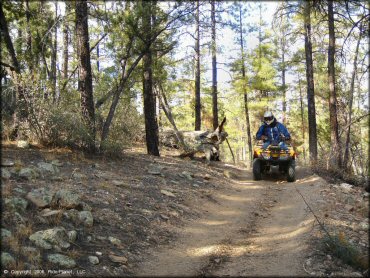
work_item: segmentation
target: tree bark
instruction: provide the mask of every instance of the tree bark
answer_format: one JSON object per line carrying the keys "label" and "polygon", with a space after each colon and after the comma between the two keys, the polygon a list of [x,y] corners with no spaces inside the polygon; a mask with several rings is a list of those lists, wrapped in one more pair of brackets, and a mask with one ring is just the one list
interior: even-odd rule
{"label": "tree bark", "polygon": [[195,62],[196,66],[195,71],[195,129],[196,131],[201,129],[201,108],[200,87],[200,36],[199,15],[199,0],[197,0],[196,18],[195,45]]}
{"label": "tree bark", "polygon": [[243,30],[242,13],[242,9],[240,5],[239,10],[239,25],[240,41],[241,53],[242,65],[241,72],[242,70],[243,85],[244,105],[245,114],[246,118],[247,138],[248,142],[249,158],[250,162],[252,162],[253,153],[252,148],[251,138],[250,123],[249,115],[248,102],[248,98],[246,84],[246,73],[245,64],[244,45]]}
{"label": "tree bark", "polygon": [[[52,49],[51,66],[51,74],[50,78],[51,84],[51,93],[53,98],[53,102],[55,102],[56,98],[56,83],[57,75],[56,77],[57,70],[56,66],[57,56],[57,38],[58,28],[56,23],[54,33],[54,38],[52,39],[53,43]],[[55,20],[57,20],[58,14],[57,15],[58,6],[58,2],[55,2]]]}
{"label": "tree bark", "polygon": [[64,83],[68,78],[68,65],[69,57],[68,53],[69,37],[69,28],[68,23],[67,16],[70,11],[70,4],[67,2],[65,2],[65,16],[63,26],[63,77]]}
{"label": "tree bark", "polygon": [[328,76],[330,97],[329,100],[330,122],[331,138],[331,155],[330,164],[331,168],[342,168],[341,157],[341,145],[339,139],[338,125],[337,114],[337,102],[335,80],[335,38],[334,21],[333,2],[332,0],[328,0],[328,22],[329,36],[328,59]]}
{"label": "tree bark", "polygon": [[143,57],[143,86],[144,108],[146,139],[147,151],[149,155],[159,156],[158,141],[158,127],[156,117],[156,111],[155,96],[153,91],[152,56],[151,46],[152,26],[151,22],[152,14],[152,1],[142,1],[143,11],[144,9],[143,23],[143,27],[146,32],[146,49],[145,53]]}
{"label": "tree bark", "polygon": [[95,138],[96,134],[95,121],[95,114],[93,97],[92,74],[91,70],[90,49],[89,44],[88,21],[88,17],[87,0],[80,0],[76,2],[76,34],[79,63],[79,74],[78,89],[81,95],[81,109],[82,115],[88,126],[90,134],[90,138],[88,144],[88,149],[93,152],[95,151]]}
{"label": "tree bark", "polygon": [[350,165],[349,161],[350,141],[350,135],[351,129],[352,113],[353,101],[354,93],[355,79],[357,71],[357,63],[359,48],[360,43],[361,39],[361,30],[362,28],[360,26],[360,35],[358,39],[356,47],[354,60],[353,65],[353,69],[351,79],[350,90],[349,94],[348,109],[348,119],[347,121],[349,124],[348,128],[346,132],[346,138],[345,149],[344,158],[343,160],[344,166],[347,171],[351,168]]}
{"label": "tree bark", "polygon": [[213,127],[215,130],[218,126],[218,115],[217,84],[217,68],[216,51],[217,53],[216,44],[216,29],[215,8],[215,0],[211,0],[211,16],[212,32],[211,36],[212,62],[212,103],[213,123]]}
{"label": "tree bark", "polygon": [[311,10],[311,1],[306,1],[303,3],[304,7],[304,12],[305,46],[306,69],[307,89],[308,111],[309,144],[310,162],[311,166],[315,166],[317,161],[317,133],[316,122],[315,99],[314,89],[313,68],[312,52],[311,31],[311,20],[310,16]]}
{"label": "tree bark", "polygon": [[303,144],[303,153],[304,159],[306,162],[306,151],[304,146],[305,142],[305,128],[304,115],[303,98],[302,94],[301,81],[300,76],[299,79],[299,87],[300,101],[300,105],[301,123],[302,130]]}

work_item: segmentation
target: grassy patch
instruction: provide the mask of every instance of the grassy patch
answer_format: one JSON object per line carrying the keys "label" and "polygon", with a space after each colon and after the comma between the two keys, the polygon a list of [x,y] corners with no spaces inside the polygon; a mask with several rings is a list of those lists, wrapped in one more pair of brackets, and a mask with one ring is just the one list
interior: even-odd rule
{"label": "grassy patch", "polygon": [[355,268],[364,270],[368,269],[368,254],[362,254],[359,248],[347,240],[345,235],[343,232],[339,232],[339,234],[330,237],[326,236],[322,239],[326,250],[331,253],[335,256],[340,259],[345,263]]}

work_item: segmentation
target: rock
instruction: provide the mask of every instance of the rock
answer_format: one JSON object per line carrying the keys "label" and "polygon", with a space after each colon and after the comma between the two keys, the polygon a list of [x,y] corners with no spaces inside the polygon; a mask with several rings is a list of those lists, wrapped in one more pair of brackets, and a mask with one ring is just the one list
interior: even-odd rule
{"label": "rock", "polygon": [[59,169],[52,164],[51,163],[39,162],[37,165],[38,168],[40,173],[43,175],[53,175],[59,172]]}
{"label": "rock", "polygon": [[193,176],[195,176],[193,174],[186,171],[183,171],[181,174],[181,175],[189,180],[193,180]]}
{"label": "rock", "polygon": [[68,232],[67,231],[68,240],[71,242],[75,242],[77,238],[77,231],[73,230]]}
{"label": "rock", "polygon": [[101,252],[96,251],[95,254],[98,256],[102,256],[104,254]]}
{"label": "rock", "polygon": [[228,178],[233,178],[234,176],[232,172],[228,170],[224,170],[223,173],[224,176]]}
{"label": "rock", "polygon": [[369,229],[369,223],[366,221],[362,221],[364,222],[359,223],[359,227],[361,230],[368,231]]}
{"label": "rock", "polygon": [[111,181],[113,185],[118,186],[123,186],[126,184],[122,181],[118,180],[113,180]]}
{"label": "rock", "polygon": [[199,184],[195,183],[191,185],[194,187],[199,187]]}
{"label": "rock", "polygon": [[99,264],[99,258],[95,256],[89,256],[88,258],[90,263],[95,265]]}
{"label": "rock", "polygon": [[31,168],[22,168],[19,172],[19,177],[29,180],[35,179],[38,178],[39,174],[35,169]]}
{"label": "rock", "polygon": [[169,219],[169,217],[163,214],[160,214],[160,217],[165,220],[168,221]]}
{"label": "rock", "polygon": [[164,195],[171,197],[176,197],[174,193],[173,195],[173,193],[166,190],[161,190],[160,192]]}
{"label": "rock", "polygon": [[92,241],[92,237],[91,236],[87,236],[86,239],[87,242],[91,242]]}
{"label": "rock", "polygon": [[341,183],[340,186],[340,188],[344,191],[348,192],[352,190],[353,186],[347,183]]}
{"label": "rock", "polygon": [[69,248],[71,246],[68,242],[68,236],[64,228],[62,227],[57,227],[55,228],[39,231],[31,235],[29,238],[35,245],[44,249],[51,249],[54,247],[59,247],[65,249]]}
{"label": "rock", "polygon": [[81,203],[79,195],[75,194],[70,191],[63,189],[61,189],[56,192],[53,199],[53,204],[54,204],[60,207],[69,209],[79,207],[77,206],[81,206]]}
{"label": "rock", "polygon": [[101,236],[96,236],[97,239],[103,241],[107,240],[107,237]]}
{"label": "rock", "polygon": [[30,192],[27,194],[26,198],[38,207],[41,208],[43,208],[50,205],[52,201],[54,194],[53,192],[46,188],[37,188],[39,189],[34,189]]}
{"label": "rock", "polygon": [[17,146],[18,148],[22,148],[24,149],[29,148],[29,142],[24,140],[20,140],[18,141],[17,142]]}
{"label": "rock", "polygon": [[10,179],[11,175],[11,174],[7,169],[1,168],[1,178],[5,180],[6,180]]}
{"label": "rock", "polygon": [[1,162],[1,166],[4,167],[13,167],[15,164],[15,162],[8,159],[2,159]]}
{"label": "rock", "polygon": [[12,233],[8,230],[4,228],[1,228],[1,239],[4,239],[12,236]]}
{"label": "rock", "polygon": [[206,180],[210,180],[211,176],[208,174],[206,174],[202,177]]}
{"label": "rock", "polygon": [[72,174],[72,178],[79,180],[83,180],[88,178],[87,177],[85,174],[75,172]]}
{"label": "rock", "polygon": [[128,260],[127,259],[126,257],[122,256],[118,256],[110,254],[108,257],[109,257],[109,258],[112,262],[126,264]]}
{"label": "rock", "polygon": [[149,166],[148,173],[154,175],[161,175],[161,170],[163,169],[158,166],[150,164]]}
{"label": "rock", "polygon": [[13,197],[11,198],[6,198],[4,201],[5,206],[12,210],[24,212],[26,209],[28,205],[28,201],[22,198],[17,197]]}
{"label": "rock", "polygon": [[66,211],[62,214],[69,220],[71,220],[76,223],[77,223],[79,219],[79,211],[75,209],[71,209]]}
{"label": "rock", "polygon": [[14,191],[21,194],[25,194],[27,192],[21,188],[17,187],[12,190]]}
{"label": "rock", "polygon": [[84,202],[79,203],[82,205],[82,210],[87,211],[92,211],[92,207],[86,203]]}
{"label": "rock", "polygon": [[62,210],[52,210],[48,208],[45,209],[41,211],[41,216],[43,217],[47,217],[51,216],[56,215],[62,212]]}
{"label": "rock", "polygon": [[15,260],[9,253],[5,252],[1,252],[1,265],[4,267],[14,267],[16,262],[15,261]]}
{"label": "rock", "polygon": [[51,254],[47,256],[48,260],[48,261],[54,264],[56,264],[62,267],[68,268],[72,268],[76,266],[76,262],[71,258],[67,256],[60,254]]}
{"label": "rock", "polygon": [[93,226],[93,217],[90,211],[83,211],[79,212],[79,219],[84,225],[89,227]]}
{"label": "rock", "polygon": [[113,245],[120,246],[122,244],[121,240],[118,239],[114,237],[110,236],[109,235],[108,239]]}
{"label": "rock", "polygon": [[60,167],[63,166],[63,162],[60,162],[57,158],[55,161],[54,159],[51,163],[52,165]]}
{"label": "rock", "polygon": [[25,222],[24,218],[17,212],[14,213],[14,218],[15,222],[19,225],[21,224],[25,224]]}

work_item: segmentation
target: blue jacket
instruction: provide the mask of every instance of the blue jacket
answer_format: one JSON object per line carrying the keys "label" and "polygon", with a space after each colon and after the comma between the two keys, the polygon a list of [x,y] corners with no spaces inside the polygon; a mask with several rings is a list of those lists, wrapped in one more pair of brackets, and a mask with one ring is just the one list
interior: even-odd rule
{"label": "blue jacket", "polygon": [[274,118],[274,122],[269,125],[268,125],[264,123],[259,129],[256,135],[256,140],[261,140],[261,136],[264,135],[268,137],[268,141],[273,142],[280,142],[281,140],[281,133],[286,139],[290,139],[290,135],[288,131],[284,125],[280,123],[275,119]]}

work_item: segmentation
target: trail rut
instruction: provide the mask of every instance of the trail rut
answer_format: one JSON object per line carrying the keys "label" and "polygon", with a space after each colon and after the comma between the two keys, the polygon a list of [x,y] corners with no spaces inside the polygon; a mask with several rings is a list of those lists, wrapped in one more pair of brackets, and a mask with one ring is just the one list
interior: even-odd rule
{"label": "trail rut", "polygon": [[203,207],[205,213],[197,220],[187,222],[179,232],[178,239],[170,244],[152,251],[149,257],[139,266],[136,275],[141,276],[243,276],[258,275],[284,275],[301,276],[306,274],[303,269],[307,238],[314,221],[297,190],[298,189],[308,201],[315,200],[319,197],[319,187],[311,186],[314,179],[303,170],[298,169],[298,180],[293,183],[282,182],[282,177],[272,177],[262,181],[253,181],[250,172],[244,172],[238,176],[238,180],[231,180],[228,188],[214,192],[211,201],[192,205]]}

